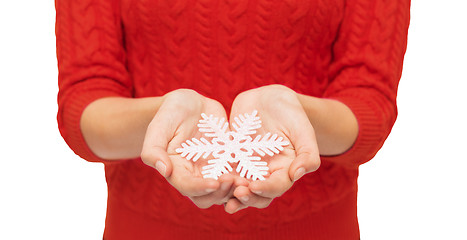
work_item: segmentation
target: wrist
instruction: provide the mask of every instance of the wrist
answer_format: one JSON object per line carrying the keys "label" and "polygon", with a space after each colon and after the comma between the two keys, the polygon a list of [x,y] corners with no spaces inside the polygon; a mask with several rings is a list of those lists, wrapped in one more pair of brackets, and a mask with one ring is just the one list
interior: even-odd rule
{"label": "wrist", "polygon": [[118,159],[124,159],[138,157],[141,150],[143,140],[147,127],[162,103],[162,97],[134,98],[112,97],[98,99],[91,103],[84,111],[81,117],[81,131],[86,142],[89,147],[94,154],[103,159],[109,160]]}
{"label": "wrist", "polygon": [[337,100],[313,97],[300,94],[296,94],[299,100],[313,127],[314,127],[319,148],[322,155],[338,155],[343,153],[349,149],[355,141],[358,135],[358,123],[356,117],[347,105]]}

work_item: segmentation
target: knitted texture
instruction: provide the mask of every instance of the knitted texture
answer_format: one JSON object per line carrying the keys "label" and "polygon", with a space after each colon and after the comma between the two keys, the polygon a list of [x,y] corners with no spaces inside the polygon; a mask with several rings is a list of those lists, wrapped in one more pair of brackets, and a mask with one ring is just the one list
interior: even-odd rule
{"label": "knitted texture", "polygon": [[[397,115],[396,96],[406,46],[409,17],[410,0],[138,0],[56,0],[57,20],[56,25],[58,65],[59,69],[58,120],[60,132],[71,149],[86,160],[104,162],[109,194],[104,239],[247,239],[359,239],[359,233],[356,212],[356,201],[358,166],[372,158],[380,148],[391,130]],[[79,122],[84,108],[94,100],[109,96],[138,97],[159,96],[179,88],[191,88],[222,103],[228,112],[235,96],[243,91],[272,83],[283,84],[302,94],[339,100],[349,106],[356,116],[359,124],[359,134],[352,148],[340,156],[323,157],[320,169],[299,179],[291,189],[265,209],[249,208],[233,215],[226,214],[220,205],[202,211],[179,193],[151,168],[143,164],[139,158],[113,162],[98,158],[87,146],[81,133]]]}

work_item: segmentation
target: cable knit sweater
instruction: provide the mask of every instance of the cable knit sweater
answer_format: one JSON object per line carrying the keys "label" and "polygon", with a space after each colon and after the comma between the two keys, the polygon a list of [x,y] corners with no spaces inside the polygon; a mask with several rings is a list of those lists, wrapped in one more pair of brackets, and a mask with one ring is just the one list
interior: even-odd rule
{"label": "cable knit sweater", "polygon": [[[372,158],[380,148],[388,135],[396,118],[396,93],[406,46],[409,17],[410,0],[137,0],[56,0],[57,19],[56,26],[58,64],[59,68],[58,121],[62,136],[75,153],[90,161],[104,162],[108,187],[108,205],[104,239],[333,239],[359,239],[356,205],[358,166]],[[108,161],[99,158],[87,147],[80,130],[80,117],[86,105],[99,98],[113,96],[136,98],[162,95],[177,88],[189,88],[221,102],[228,112],[235,96],[243,91],[272,83],[283,84],[302,94],[339,100],[349,106],[357,118],[359,125],[359,136],[352,148],[340,156],[322,157],[321,167],[315,172],[304,176],[284,195],[275,199],[267,209],[250,208],[231,215],[225,213],[221,205],[202,210],[178,192],[152,168],[147,166],[139,159]]]}

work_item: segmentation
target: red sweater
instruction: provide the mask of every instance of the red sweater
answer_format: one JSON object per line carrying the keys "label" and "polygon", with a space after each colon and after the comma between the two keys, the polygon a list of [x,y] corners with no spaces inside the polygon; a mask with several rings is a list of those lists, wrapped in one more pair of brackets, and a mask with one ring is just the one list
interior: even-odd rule
{"label": "red sweater", "polygon": [[[104,162],[108,187],[108,205],[104,239],[120,239],[359,239],[356,205],[358,166],[372,158],[380,148],[388,135],[396,118],[396,93],[406,46],[409,17],[410,0],[209,0],[151,0],[56,0],[57,19],[56,26],[58,63],[59,67],[58,122],[62,136],[74,152],[86,160]],[[221,205],[202,210],[197,208],[188,198],[184,197],[153,169],[147,166],[138,158],[112,162],[100,159],[90,151],[81,134],[79,122],[84,108],[95,99],[111,96],[134,98],[162,95],[177,88],[189,88],[221,102],[228,112],[235,96],[245,90],[273,83],[283,84],[300,93],[339,100],[349,106],[358,119],[359,135],[353,147],[345,153],[335,157],[322,157],[322,164],[318,171],[304,176],[284,195],[275,199],[267,209],[250,208],[231,215],[225,213]]]}

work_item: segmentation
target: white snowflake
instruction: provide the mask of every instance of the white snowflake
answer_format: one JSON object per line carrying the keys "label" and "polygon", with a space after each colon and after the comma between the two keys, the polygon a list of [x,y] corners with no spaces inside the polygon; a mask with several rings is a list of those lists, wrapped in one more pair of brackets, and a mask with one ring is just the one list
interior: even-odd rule
{"label": "white snowflake", "polygon": [[[218,179],[218,177],[233,170],[229,163],[238,163],[236,171],[242,177],[254,180],[265,180],[264,176],[268,173],[267,163],[260,159],[266,154],[270,156],[277,154],[284,149],[283,146],[287,146],[289,142],[280,137],[276,134],[266,133],[263,137],[259,135],[252,139],[251,135],[255,134],[257,129],[261,128],[261,122],[256,110],[249,114],[242,114],[234,118],[232,125],[235,131],[227,131],[228,125],[224,117],[220,119],[211,115],[201,114],[202,118],[198,125],[199,131],[203,133],[205,137],[212,137],[211,142],[202,136],[199,140],[194,138],[181,144],[181,148],[175,150],[187,159],[195,162],[202,156],[205,160],[211,153],[214,159],[208,160],[208,165],[202,168],[202,173],[205,178],[211,178]],[[253,156],[254,152],[261,156]]]}

